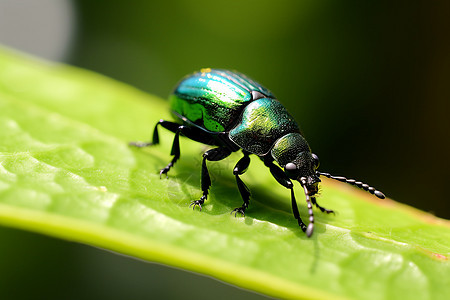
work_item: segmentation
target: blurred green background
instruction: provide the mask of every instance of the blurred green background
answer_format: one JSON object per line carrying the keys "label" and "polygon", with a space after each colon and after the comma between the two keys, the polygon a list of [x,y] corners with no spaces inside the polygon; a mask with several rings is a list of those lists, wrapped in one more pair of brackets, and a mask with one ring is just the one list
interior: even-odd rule
{"label": "blurred green background", "polygon": [[[445,218],[450,218],[450,206],[448,196],[450,140],[449,101],[450,46],[448,37],[450,2],[406,1],[249,1],[186,1],[114,1],[0,0],[0,43],[50,60],[62,62],[96,71],[165,98],[181,77],[202,67],[217,67],[237,70],[248,75],[269,88],[296,118],[313,150],[321,159],[321,171],[354,178],[367,182],[381,190],[389,197]],[[88,247],[10,229],[0,228],[0,291],[14,299],[31,297],[51,299],[74,298],[144,299],[158,297],[175,298],[189,296],[208,300],[212,293],[219,299],[234,298],[257,299],[263,296],[248,293],[203,277],[126,258]],[[154,120],[149,120],[149,134],[149,138]]]}

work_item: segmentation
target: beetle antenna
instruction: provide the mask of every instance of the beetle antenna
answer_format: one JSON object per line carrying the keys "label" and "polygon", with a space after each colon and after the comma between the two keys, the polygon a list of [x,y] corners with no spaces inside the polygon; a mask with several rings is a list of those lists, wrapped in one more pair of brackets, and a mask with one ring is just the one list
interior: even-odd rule
{"label": "beetle antenna", "polygon": [[340,176],[334,176],[328,173],[324,173],[317,171],[315,172],[319,175],[322,176],[343,182],[356,186],[367,191],[381,199],[385,199],[385,195],[382,192],[377,190],[373,187],[372,187],[367,184],[360,182],[362,181],[357,181],[353,179],[347,179],[346,177]]}
{"label": "beetle antenna", "polygon": [[314,227],[314,217],[312,207],[312,205],[306,183],[306,179],[305,177],[301,177],[300,180],[299,180],[304,190],[305,195],[306,199],[309,217],[309,222],[308,226],[306,230],[306,234],[309,238],[312,235]]}

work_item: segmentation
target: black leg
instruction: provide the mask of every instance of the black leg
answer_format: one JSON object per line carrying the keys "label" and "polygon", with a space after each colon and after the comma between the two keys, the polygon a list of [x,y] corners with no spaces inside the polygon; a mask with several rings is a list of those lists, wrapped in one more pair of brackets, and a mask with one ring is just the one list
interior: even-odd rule
{"label": "black leg", "polygon": [[132,146],[142,148],[140,147],[145,147],[159,144],[159,140],[158,127],[160,125],[165,128],[175,133],[179,130],[180,124],[173,122],[167,121],[160,119],[156,125],[155,125],[153,133],[152,142],[130,142],[129,145]]}
{"label": "black leg", "polygon": [[210,135],[216,133],[211,133],[203,130],[196,127],[190,127],[173,122],[167,121],[161,119],[155,126],[153,133],[152,142],[130,142],[128,145],[136,147],[145,147],[159,144],[158,126],[161,126],[170,131],[175,133],[171,151],[171,155],[174,156],[170,163],[167,166],[160,170],[160,178],[163,174],[167,174],[168,172],[174,165],[180,157],[179,135],[184,136],[190,139],[198,142],[210,144],[214,144],[213,142],[215,137]]}
{"label": "black leg", "polygon": [[305,233],[307,229],[307,227],[305,224],[302,220],[298,209],[295,197],[293,188],[293,184],[292,182],[284,172],[282,169],[275,165],[272,161],[265,159],[264,164],[269,168],[272,175],[280,184],[287,188],[291,190],[291,201],[293,213],[296,220],[297,220],[300,227]]}
{"label": "black leg", "polygon": [[174,156],[170,163],[164,168],[160,170],[160,179],[163,173],[167,175],[168,172],[173,166],[180,156],[179,138],[179,134],[189,130],[186,127],[177,123],[163,120],[161,118],[155,126],[153,133],[152,142],[130,142],[128,145],[138,147],[145,147],[159,144],[159,140],[158,127],[159,125],[175,133],[174,141],[173,141],[171,153]]}
{"label": "black leg", "polygon": [[171,151],[171,155],[174,156],[170,163],[167,166],[160,170],[160,178],[164,173],[167,176],[168,171],[173,167],[180,157],[180,150],[179,139],[180,135],[186,136],[190,139],[195,140],[204,139],[204,132],[202,132],[197,129],[188,127],[174,122],[166,121],[162,119],[155,125],[153,135],[152,142],[133,142],[129,143],[130,146],[141,147],[145,147],[159,144],[158,126],[161,126],[170,131],[175,133]]}
{"label": "black leg", "polygon": [[235,212],[235,217],[238,212],[244,216],[245,216],[245,211],[248,207],[249,205],[249,201],[251,194],[248,188],[238,175],[243,175],[248,168],[250,163],[250,160],[249,153],[245,152],[243,152],[244,156],[238,162],[235,167],[233,171],[233,173],[235,176],[238,188],[240,193],[243,200],[243,205],[240,207],[234,209],[231,213]]}
{"label": "black leg", "polygon": [[300,215],[296,201],[293,189],[292,187],[291,192],[291,202],[293,213],[295,218],[298,222],[298,224],[301,228],[303,232],[306,232],[307,228],[307,227],[300,217]]}
{"label": "black leg", "polygon": [[198,200],[193,201],[190,205],[191,207],[192,205],[194,210],[197,205],[202,211],[202,206],[207,198],[209,192],[209,188],[211,185],[211,181],[208,169],[207,168],[206,161],[219,161],[229,156],[231,152],[228,148],[222,147],[218,147],[220,148],[216,148],[206,151],[203,155],[201,175],[201,188],[203,192],[202,197]]}
{"label": "black leg", "polygon": [[322,211],[320,212],[324,212],[328,214],[333,213],[334,215],[334,211],[329,209],[327,209],[323,207],[318,204],[315,197],[311,197],[311,201],[313,205],[314,205]]}
{"label": "black leg", "polygon": [[179,139],[180,132],[182,132],[185,127],[181,125],[181,126],[178,127],[178,129],[175,134],[172,146],[171,152],[170,154],[174,156],[170,163],[164,168],[160,170],[160,179],[162,175],[162,174],[166,174],[166,178],[167,176],[168,171],[172,168],[180,156],[180,152]]}

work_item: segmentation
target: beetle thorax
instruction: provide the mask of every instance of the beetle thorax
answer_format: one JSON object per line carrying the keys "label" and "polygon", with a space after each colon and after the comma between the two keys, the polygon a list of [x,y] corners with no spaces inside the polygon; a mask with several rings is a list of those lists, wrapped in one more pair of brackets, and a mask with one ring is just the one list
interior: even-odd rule
{"label": "beetle thorax", "polygon": [[277,140],[291,133],[295,133],[299,134],[299,128],[294,119],[282,105],[278,100],[271,98],[262,98],[254,101],[247,105],[243,111],[240,119],[236,126],[229,131],[229,136],[232,141],[241,148],[249,152],[260,156],[268,154]]}

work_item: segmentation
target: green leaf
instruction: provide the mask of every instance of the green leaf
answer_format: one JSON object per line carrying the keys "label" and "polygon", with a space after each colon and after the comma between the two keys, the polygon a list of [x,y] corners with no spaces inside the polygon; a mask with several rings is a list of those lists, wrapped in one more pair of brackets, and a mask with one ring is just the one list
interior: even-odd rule
{"label": "green leaf", "polygon": [[[166,102],[103,76],[63,65],[41,62],[2,48],[0,52],[0,224],[29,230],[100,247],[147,260],[166,264],[205,274],[242,287],[279,298],[330,299],[450,299],[450,222],[389,200],[381,200],[345,184],[324,179],[320,200],[321,205],[338,211],[336,215],[325,215],[315,209],[316,223],[314,235],[310,239],[300,230],[291,213],[289,192],[276,183],[262,163],[254,157],[248,172],[242,177],[254,194],[245,218],[230,215],[231,210],[242,203],[231,171],[240,156],[236,154],[224,161],[209,164],[213,182],[210,197],[201,211],[189,209],[189,203],[202,195],[199,187],[201,155],[206,147],[185,139],[181,139],[182,157],[167,179],[160,179],[158,170],[169,162],[172,134],[161,130],[161,145],[144,149],[128,148],[127,143],[133,140],[149,140],[154,124],[161,118],[170,119]],[[299,200],[301,214],[306,219],[304,202]],[[297,188],[297,199],[302,200],[302,189]]]}

